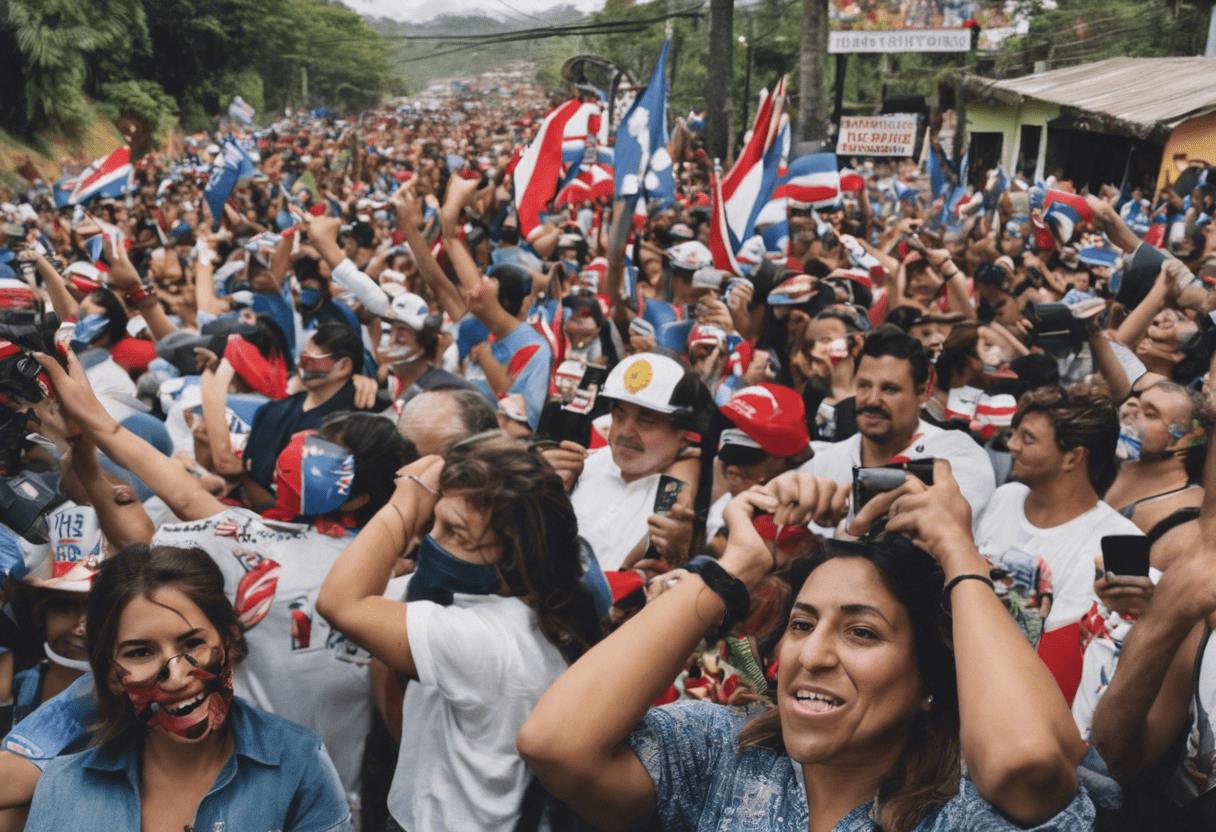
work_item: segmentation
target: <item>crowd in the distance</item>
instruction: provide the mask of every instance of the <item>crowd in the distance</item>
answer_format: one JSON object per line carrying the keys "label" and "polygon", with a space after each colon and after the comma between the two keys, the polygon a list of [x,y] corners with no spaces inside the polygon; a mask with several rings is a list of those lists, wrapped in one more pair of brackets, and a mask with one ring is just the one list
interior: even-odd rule
{"label": "crowd in the distance", "polygon": [[[926,173],[912,160],[854,160],[831,199],[786,203],[784,216],[741,243],[737,273],[713,267],[713,164],[682,119],[671,143],[676,200],[617,218],[610,198],[550,202],[523,234],[512,174],[545,113],[542,100],[486,97],[478,108],[386,109],[348,120],[299,114],[259,131],[188,139],[181,157],[152,152],[137,163],[133,193],[60,208],[46,183],[0,197],[0,566],[7,575],[0,629],[0,700],[9,702],[0,761],[0,830],[510,830],[565,829],[828,830],[1201,829],[1216,820],[1216,659],[1206,659],[1216,610],[1216,514],[1208,371],[1216,346],[1216,179],[1189,176],[1190,193],[1010,177],[981,160],[957,172],[931,128]],[[227,147],[243,147],[252,168],[221,204],[207,199]]]}

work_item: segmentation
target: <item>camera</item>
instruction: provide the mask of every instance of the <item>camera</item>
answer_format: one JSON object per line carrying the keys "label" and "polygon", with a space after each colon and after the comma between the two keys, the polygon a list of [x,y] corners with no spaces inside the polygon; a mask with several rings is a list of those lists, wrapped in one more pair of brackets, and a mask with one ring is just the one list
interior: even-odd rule
{"label": "camera", "polygon": [[35,350],[57,356],[52,339],[59,323],[53,313],[33,323],[15,322],[10,318],[0,321],[0,522],[32,543],[46,543],[49,537],[44,514],[66,499],[58,491],[59,473],[53,460],[34,461],[29,453],[40,445],[28,437],[27,424],[38,421],[32,407],[53,393],[48,379],[31,353]]}
{"label": "camera", "polygon": [[1023,314],[1032,326],[1033,343],[1054,358],[1063,359],[1079,350],[1087,339],[1087,324],[1085,320],[1077,318],[1067,304],[1061,302],[1028,304]]}

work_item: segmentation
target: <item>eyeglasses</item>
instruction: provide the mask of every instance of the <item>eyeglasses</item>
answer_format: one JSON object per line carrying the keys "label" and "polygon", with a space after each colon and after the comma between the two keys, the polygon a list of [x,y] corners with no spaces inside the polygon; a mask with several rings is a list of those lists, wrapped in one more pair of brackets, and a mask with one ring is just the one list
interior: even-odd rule
{"label": "eyeglasses", "polygon": [[121,663],[117,660],[113,662],[119,670],[125,684],[138,687],[149,686],[167,681],[170,675],[172,663],[180,659],[185,661],[194,669],[202,669],[218,662],[221,648],[202,639],[197,639],[198,644],[192,644],[184,651],[161,660],[159,656],[150,652],[146,655],[140,655],[124,657]]}

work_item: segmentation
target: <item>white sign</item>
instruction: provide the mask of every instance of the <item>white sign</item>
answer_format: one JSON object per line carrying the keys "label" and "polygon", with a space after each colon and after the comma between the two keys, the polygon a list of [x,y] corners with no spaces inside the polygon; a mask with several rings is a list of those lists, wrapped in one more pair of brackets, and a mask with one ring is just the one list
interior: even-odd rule
{"label": "white sign", "polygon": [[843,156],[914,156],[919,116],[915,114],[893,114],[874,116],[842,116],[836,153]]}
{"label": "white sign", "polygon": [[829,53],[887,53],[910,52],[968,52],[971,48],[971,30],[967,28],[954,29],[912,29],[881,31],[830,31]]}

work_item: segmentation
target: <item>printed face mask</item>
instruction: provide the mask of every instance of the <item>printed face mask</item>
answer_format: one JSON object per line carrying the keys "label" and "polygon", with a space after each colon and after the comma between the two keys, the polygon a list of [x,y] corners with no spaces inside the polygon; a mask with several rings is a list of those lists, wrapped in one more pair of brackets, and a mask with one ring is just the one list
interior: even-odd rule
{"label": "printed face mask", "polygon": [[101,335],[107,323],[107,318],[100,314],[90,314],[77,322],[70,344],[72,350],[78,353],[88,349],[89,345]]}
{"label": "printed face mask", "polygon": [[1129,424],[1121,425],[1116,450],[1116,457],[1121,460],[1128,461],[1138,461],[1141,456],[1142,444],[1138,421],[1134,421]]}
{"label": "printed face mask", "polygon": [[[117,664],[121,683],[139,721],[150,729],[158,728],[187,740],[196,741],[221,728],[227,718],[233,698],[233,685],[231,667],[225,650],[204,644],[188,652],[170,657],[159,665],[128,661],[126,667]],[[169,694],[162,687],[172,671],[172,664],[185,661],[190,667],[187,676],[201,682],[201,691],[183,700],[180,690]]]}
{"label": "printed face mask", "polygon": [[496,566],[471,563],[457,558],[440,545],[428,533],[420,545],[417,565],[410,579],[407,590],[407,601],[429,600],[442,605],[452,604],[454,593],[481,595],[494,594],[502,583]]}

